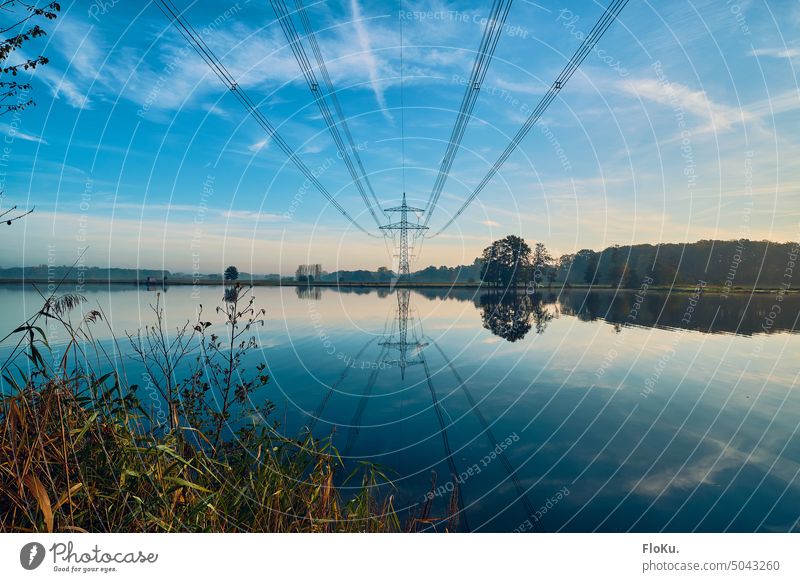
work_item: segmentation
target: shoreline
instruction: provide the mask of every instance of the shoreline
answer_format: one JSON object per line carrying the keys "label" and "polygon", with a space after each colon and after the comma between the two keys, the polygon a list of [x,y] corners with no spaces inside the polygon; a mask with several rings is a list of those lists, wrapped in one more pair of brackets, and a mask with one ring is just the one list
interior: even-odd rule
{"label": "shoreline", "polygon": [[[51,285],[58,282],[63,285],[94,286],[121,286],[142,287],[153,289],[174,286],[200,286],[204,287],[223,286],[234,283],[257,287],[299,287],[360,289],[364,288],[387,289],[401,288],[416,289],[479,289],[484,288],[488,291],[494,288],[477,283],[422,282],[418,281],[396,282],[321,282],[301,283],[290,281],[279,281],[252,279],[229,282],[213,279],[169,279],[165,285],[157,282],[150,282],[125,279],[87,279],[69,278],[55,282],[51,280],[38,278],[10,278],[0,280],[0,285]],[[732,295],[759,294],[769,294],[781,291],[785,294],[797,293],[800,289],[762,288],[726,288],[722,286],[707,286],[703,292],[708,293]],[[568,287],[557,285],[539,287],[538,292],[566,292],[577,290],[637,292],[638,288],[621,288],[605,285],[580,285],[574,284]],[[649,291],[692,292],[696,291],[696,286],[683,284],[672,286],[650,286]],[[517,284],[516,289],[527,289],[528,284]]]}

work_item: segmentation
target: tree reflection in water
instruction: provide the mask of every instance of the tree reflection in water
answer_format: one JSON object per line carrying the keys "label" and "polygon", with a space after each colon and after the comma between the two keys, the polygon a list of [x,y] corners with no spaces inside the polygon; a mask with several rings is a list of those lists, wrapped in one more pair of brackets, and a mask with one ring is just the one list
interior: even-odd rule
{"label": "tree reflection in water", "polygon": [[483,326],[497,336],[510,342],[514,342],[524,338],[533,327],[538,335],[544,333],[550,321],[554,318],[554,314],[546,307],[541,294],[512,293],[488,293],[480,296],[480,309]]}

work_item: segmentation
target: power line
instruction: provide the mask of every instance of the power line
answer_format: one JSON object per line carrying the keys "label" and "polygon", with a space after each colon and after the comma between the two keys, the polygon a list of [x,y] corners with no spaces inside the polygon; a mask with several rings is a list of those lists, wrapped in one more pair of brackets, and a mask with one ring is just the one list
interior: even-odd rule
{"label": "power line", "polygon": [[[359,175],[348,151],[335,120],[320,89],[320,86],[293,22],[289,11],[284,0],[270,0],[284,34],[310,89],[331,136],[335,142],[339,155],[346,165],[354,183],[357,187],[365,205],[379,227],[381,223],[373,208],[362,183],[362,179],[366,179],[366,174]],[[355,143],[344,121],[344,114],[336,99],[336,107],[340,122],[344,124],[350,144],[350,150],[357,156]],[[326,67],[319,48],[315,39],[311,42],[318,68]],[[324,69],[323,77],[329,96],[336,97],[327,69]],[[304,10],[301,15],[306,32],[307,38],[313,38],[313,31]],[[304,9],[301,0],[296,0],[298,12]]]}
{"label": "power line", "polygon": [[374,191],[354,141],[341,106],[336,92],[333,87],[328,70],[319,47],[308,17],[303,4],[302,0],[294,0],[307,37],[310,43],[327,88],[328,92],[346,135],[352,152],[361,172],[364,181],[369,189],[372,196],[373,200],[378,208],[381,206]]}
{"label": "power line", "polygon": [[452,132],[427,204],[424,224],[427,225],[445,184],[469,121],[494,53],[507,16],[513,0],[495,0],[492,6],[475,59]]}
{"label": "power line", "polygon": [[[399,18],[400,26],[400,104],[401,126],[401,147],[402,169],[402,189],[405,197],[406,181],[406,169],[405,146],[405,126],[404,119],[405,115],[404,98],[404,53],[403,18]],[[403,0],[400,0],[400,13],[403,13]]]}
{"label": "power line", "polygon": [[437,236],[450,226],[464,211],[485,187],[538,120],[599,40],[617,17],[629,0],[615,0],[606,9],[603,14],[551,86],[523,125],[481,181],[454,215],[450,218],[446,224],[430,237]]}
{"label": "power line", "polygon": [[178,31],[215,74],[231,91],[252,117],[267,133],[269,139],[275,142],[284,153],[317,189],[321,193],[326,197],[333,207],[337,210],[354,226],[369,236],[379,238],[365,229],[336,201],[334,197],[322,184],[314,174],[297,155],[294,149],[289,145],[260,111],[250,97],[241,89],[236,80],[211,50],[200,35],[195,30],[183,17],[171,0],[156,0],[156,4],[161,11],[176,27]]}

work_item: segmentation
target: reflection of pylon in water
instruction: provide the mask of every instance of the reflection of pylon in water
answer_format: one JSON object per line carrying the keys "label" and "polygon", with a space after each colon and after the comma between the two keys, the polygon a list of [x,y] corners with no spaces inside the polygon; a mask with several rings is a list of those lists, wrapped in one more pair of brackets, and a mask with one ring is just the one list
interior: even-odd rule
{"label": "reflection of pylon in water", "polygon": [[413,230],[420,231],[428,229],[428,227],[414,223],[409,223],[408,218],[408,212],[415,213],[424,212],[424,209],[409,207],[406,202],[406,194],[403,192],[402,205],[385,209],[388,212],[400,212],[400,218],[399,222],[390,223],[380,227],[383,231],[400,231],[400,240],[398,278],[409,277],[410,273],[408,233],[408,230]]}
{"label": "reflection of pylon in water", "polygon": [[[458,469],[448,435],[448,429],[452,423],[448,424],[445,419],[446,412],[434,385],[432,375],[423,349],[429,345],[435,347],[452,373],[458,385],[466,396],[471,410],[476,416],[491,447],[496,450],[500,442],[493,433],[490,424],[480,411],[479,404],[473,396],[453,363],[433,339],[425,335],[420,322],[409,331],[410,305],[410,288],[396,288],[398,302],[397,313],[390,333],[387,324],[383,331],[383,340],[378,342],[381,349],[367,383],[352,420],[343,456],[348,459],[361,431],[364,413],[374,390],[382,364],[391,362],[399,367],[404,378],[405,368],[411,365],[421,364],[424,372],[445,453],[445,458],[453,485],[456,504],[456,513],[447,517],[449,526],[469,531],[463,494],[458,484]],[[515,468],[503,451],[497,457],[508,475],[529,517],[534,515],[534,506],[528,498],[528,493],[518,475],[519,468]],[[313,414],[308,431],[313,429],[333,393],[344,381],[351,366],[355,367],[363,352],[373,343],[374,339],[365,344],[331,387]],[[399,354],[396,360],[388,360],[387,355],[390,350],[398,350]]]}
{"label": "reflection of pylon in water", "polygon": [[[398,306],[397,310],[396,327],[387,339],[378,343],[387,351],[394,349],[400,351],[397,359],[388,361],[400,368],[401,377],[404,381],[406,367],[413,365],[422,365],[442,438],[447,464],[454,484],[458,474],[453,453],[447,433],[448,426],[444,418],[443,408],[433,384],[430,370],[424,355],[424,348],[430,344],[420,341],[416,325],[409,331],[408,323],[409,319],[410,288],[396,288]],[[455,497],[457,511],[447,520],[455,529],[460,521],[468,532],[469,528],[464,510],[465,505],[460,488],[456,488]],[[422,335],[421,323],[419,329]]]}
{"label": "reflection of pylon in water", "polygon": [[[396,324],[396,328],[386,340],[378,343],[388,350],[394,349],[399,351],[398,359],[388,361],[399,367],[402,379],[404,379],[406,367],[410,365],[421,364],[421,349],[428,345],[426,342],[419,342],[415,328],[412,331],[410,340],[408,328],[410,290],[406,288],[396,288],[398,306]],[[414,350],[414,354],[408,355],[410,350]]]}

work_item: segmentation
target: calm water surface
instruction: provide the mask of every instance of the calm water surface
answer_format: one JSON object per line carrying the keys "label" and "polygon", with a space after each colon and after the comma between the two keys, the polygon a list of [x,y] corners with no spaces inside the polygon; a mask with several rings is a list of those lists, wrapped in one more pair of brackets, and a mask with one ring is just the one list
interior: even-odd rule
{"label": "calm water surface", "polygon": [[[397,291],[275,288],[255,288],[256,304],[267,309],[267,326],[256,331],[260,348],[252,354],[252,364],[265,361],[272,376],[267,387],[252,398],[254,409],[267,398],[277,405],[273,418],[289,436],[309,426],[317,436],[331,435],[348,464],[367,459],[385,467],[395,481],[397,506],[404,513],[419,512],[435,477],[431,516],[445,516],[454,494],[459,508],[459,531],[800,531],[800,392],[798,388],[800,337],[796,333],[800,296],[785,295],[776,314],[776,295],[734,296],[648,293],[572,292],[557,295],[499,297],[462,290]],[[117,336],[151,322],[156,291],[116,286],[85,289],[89,309],[101,304]],[[221,301],[222,288],[206,287],[193,296],[191,287],[172,287],[162,294],[169,323],[173,327],[193,318],[200,304],[209,312]],[[39,307],[42,300],[32,288],[0,287],[2,322],[20,321]],[[139,372],[131,361],[124,370],[133,383]],[[111,331],[98,323],[95,334],[108,340]],[[53,329],[51,342],[63,341]]]}

